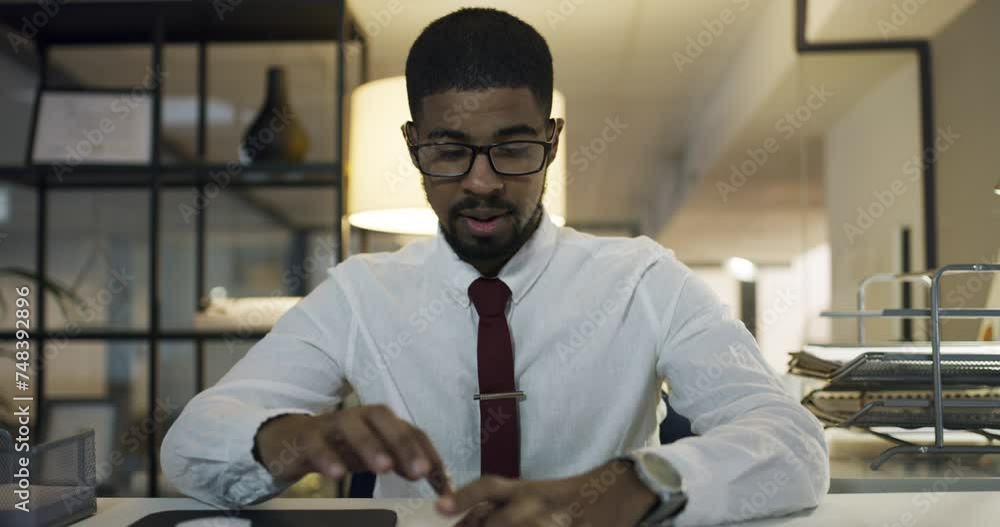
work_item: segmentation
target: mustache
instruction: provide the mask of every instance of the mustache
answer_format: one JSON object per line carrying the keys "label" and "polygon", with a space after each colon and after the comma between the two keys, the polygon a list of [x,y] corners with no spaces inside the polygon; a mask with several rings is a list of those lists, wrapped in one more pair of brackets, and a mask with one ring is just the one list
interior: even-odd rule
{"label": "mustache", "polygon": [[495,196],[485,199],[473,196],[467,196],[449,208],[449,215],[450,219],[455,219],[464,211],[480,208],[500,209],[515,214],[517,213],[517,208],[515,204],[498,196]]}

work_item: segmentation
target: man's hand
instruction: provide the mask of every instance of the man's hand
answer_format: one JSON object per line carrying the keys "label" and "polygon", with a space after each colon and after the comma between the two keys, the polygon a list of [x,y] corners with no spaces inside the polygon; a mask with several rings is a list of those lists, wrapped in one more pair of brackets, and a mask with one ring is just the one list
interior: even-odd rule
{"label": "man's hand", "polygon": [[543,526],[547,527],[582,526],[633,527],[657,502],[657,496],[647,489],[628,465],[619,461],[613,461],[580,475],[563,479],[532,481],[513,480],[494,476],[486,476],[438,500],[437,505],[438,511],[450,517],[471,508],[458,525],[465,527],[477,526],[500,527]]}
{"label": "man's hand", "polygon": [[426,478],[440,496],[451,492],[444,463],[424,432],[398,417],[385,405],[367,405],[319,415],[285,415],[267,422],[257,432],[255,440],[261,460],[275,478],[284,481],[295,481],[310,472],[318,472],[335,479],[343,478],[348,471],[356,472],[368,471],[382,473],[392,470],[410,481]]}

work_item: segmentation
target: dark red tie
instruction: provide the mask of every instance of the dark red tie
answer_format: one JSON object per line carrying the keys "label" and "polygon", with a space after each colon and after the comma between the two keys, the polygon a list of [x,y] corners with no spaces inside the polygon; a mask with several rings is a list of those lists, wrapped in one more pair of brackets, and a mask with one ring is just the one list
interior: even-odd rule
{"label": "dark red tie", "polygon": [[511,337],[505,314],[506,306],[512,292],[502,280],[490,278],[478,278],[469,286],[469,296],[479,316],[477,346],[479,392],[476,396],[480,403],[481,475],[492,474],[510,478],[519,478],[519,423],[517,403],[523,397],[516,389],[514,377],[514,361]]}

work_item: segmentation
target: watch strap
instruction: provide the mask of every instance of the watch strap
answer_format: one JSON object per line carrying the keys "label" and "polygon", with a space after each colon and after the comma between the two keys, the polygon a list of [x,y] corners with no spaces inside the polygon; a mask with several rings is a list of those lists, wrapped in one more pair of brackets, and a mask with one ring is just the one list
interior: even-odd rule
{"label": "watch strap", "polygon": [[662,484],[658,484],[644,468],[641,459],[632,453],[616,458],[620,461],[628,463],[633,469],[642,483],[660,499],[639,521],[637,527],[668,527],[673,524],[673,519],[684,510],[688,499],[682,489],[665,489]]}

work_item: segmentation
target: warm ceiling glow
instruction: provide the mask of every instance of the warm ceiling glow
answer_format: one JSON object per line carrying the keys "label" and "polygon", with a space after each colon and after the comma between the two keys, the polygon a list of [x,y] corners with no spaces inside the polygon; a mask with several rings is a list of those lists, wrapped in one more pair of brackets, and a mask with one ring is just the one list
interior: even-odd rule
{"label": "warm ceiling glow", "polygon": [[437,228],[438,220],[432,209],[425,207],[423,208],[403,208],[365,211],[350,214],[348,220],[355,227],[368,230],[393,233],[422,235],[435,233]]}
{"label": "warm ceiling glow", "polygon": [[[405,77],[400,76],[369,82],[355,89],[351,96],[348,155],[345,169],[346,177],[348,222],[358,228],[383,232],[415,235],[433,235],[437,232],[438,219],[428,204],[421,183],[422,176],[413,165],[400,130],[401,125],[410,119],[406,90]],[[548,169],[546,191],[542,201],[553,222],[560,226],[565,224],[566,191],[566,128],[559,137],[561,147]],[[552,117],[565,117],[565,100],[560,92],[554,91]]]}

